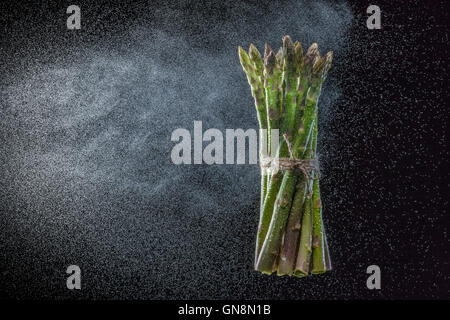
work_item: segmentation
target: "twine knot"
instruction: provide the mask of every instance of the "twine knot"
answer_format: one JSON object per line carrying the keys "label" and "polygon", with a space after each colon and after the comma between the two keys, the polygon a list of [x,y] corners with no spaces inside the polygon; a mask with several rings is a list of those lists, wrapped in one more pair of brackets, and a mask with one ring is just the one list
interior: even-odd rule
{"label": "twine knot", "polygon": [[[301,159],[295,158],[293,151],[292,144],[288,141],[288,137],[285,133],[283,136],[287,144],[289,152],[290,158],[282,157],[281,158],[277,157],[265,156],[260,159],[260,168],[270,168],[275,174],[280,170],[297,170],[301,172],[304,176],[309,190],[309,186],[310,180],[315,180],[320,178],[319,162],[317,158],[313,158]],[[313,177],[313,173],[317,173],[317,177]]]}

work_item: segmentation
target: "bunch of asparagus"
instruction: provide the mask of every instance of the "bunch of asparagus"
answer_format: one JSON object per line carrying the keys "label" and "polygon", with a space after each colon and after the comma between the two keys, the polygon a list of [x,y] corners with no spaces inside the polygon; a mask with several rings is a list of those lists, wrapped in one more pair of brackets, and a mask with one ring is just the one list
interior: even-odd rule
{"label": "bunch of asparagus", "polygon": [[[293,43],[289,36],[284,36],[281,49],[276,54],[267,43],[263,57],[252,43],[248,53],[239,46],[240,61],[247,77],[255,103],[259,123],[261,132],[267,132],[266,138],[260,140],[267,144],[260,146],[260,161],[269,158],[268,154],[274,155],[272,160],[288,160],[288,166],[281,170],[273,165],[261,166],[261,208],[255,254],[255,269],[266,274],[290,275],[301,277],[311,274],[318,274],[331,270],[330,257],[322,217],[322,205],[320,196],[319,173],[317,162],[318,100],[321,92],[321,88],[331,64],[332,52],[328,52],[325,56],[321,57],[316,43],[312,44],[305,54],[299,42]],[[277,150],[271,150],[274,128],[280,131]]]}

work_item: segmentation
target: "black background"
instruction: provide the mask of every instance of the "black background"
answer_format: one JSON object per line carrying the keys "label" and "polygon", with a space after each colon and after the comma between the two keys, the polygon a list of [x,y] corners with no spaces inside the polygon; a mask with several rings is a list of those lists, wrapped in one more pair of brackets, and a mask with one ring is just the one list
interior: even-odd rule
{"label": "black background", "polygon": [[[335,202],[333,220],[325,217],[335,269],[330,274],[303,280],[268,277],[249,272],[240,278],[232,264],[251,266],[254,232],[238,239],[241,258],[217,269],[222,272],[217,278],[205,279],[206,285],[197,292],[189,291],[180,296],[164,286],[162,275],[160,292],[147,292],[141,288],[146,282],[115,270],[101,274],[87,271],[83,275],[84,289],[78,292],[65,289],[65,269],[71,259],[17,240],[25,236],[26,231],[15,228],[2,219],[1,268],[1,296],[7,298],[148,298],[183,298],[292,299],[375,298],[379,299],[408,298],[448,298],[448,172],[447,168],[448,148],[445,130],[448,122],[446,101],[448,62],[448,8],[438,1],[417,2],[377,1],[382,11],[382,30],[367,30],[365,8],[372,2],[361,1],[351,5],[355,18],[350,32],[345,63],[335,60],[332,72],[341,79],[343,93],[334,107],[345,111],[342,118],[331,120],[327,128],[342,139],[333,139],[334,150],[346,150],[337,159],[343,163],[333,164],[333,156],[325,165],[325,171],[337,170],[341,180],[340,184],[323,182],[323,194],[331,194],[326,202]],[[5,72],[14,72],[11,61],[18,65],[30,63],[30,56],[50,62],[65,54],[65,48],[115,39],[129,22],[142,19],[142,3],[76,3],[90,11],[87,22],[97,26],[77,35],[66,33],[64,37],[53,37],[65,30],[65,5],[29,4],[2,3],[2,18],[5,28],[2,34],[2,63]],[[204,23],[193,23],[188,30],[174,22],[164,31],[178,35],[205,34],[205,45],[214,53],[219,41],[207,35],[214,21],[234,21],[228,10],[233,2],[220,1],[216,3],[185,2],[172,5],[182,7],[186,15],[208,16]],[[382,290],[372,291],[366,288],[366,267],[372,264],[378,264],[382,271]],[[240,224],[244,230],[254,230],[258,201],[255,197],[251,205],[242,209]],[[57,47],[57,55],[49,57],[43,56],[40,47]],[[0,208],[6,212],[11,206],[7,194],[1,193],[2,199]],[[148,4],[149,12],[162,5],[152,0]],[[154,15],[148,24],[159,26],[158,16]],[[89,260],[80,264],[83,270],[89,270]],[[21,39],[9,37],[18,32],[22,34]],[[271,6],[268,2],[260,1],[260,7]],[[366,113],[362,117],[360,112],[362,104]],[[2,130],[5,146],[8,137]],[[9,182],[2,178],[1,186]],[[41,26],[37,34],[35,25]]]}

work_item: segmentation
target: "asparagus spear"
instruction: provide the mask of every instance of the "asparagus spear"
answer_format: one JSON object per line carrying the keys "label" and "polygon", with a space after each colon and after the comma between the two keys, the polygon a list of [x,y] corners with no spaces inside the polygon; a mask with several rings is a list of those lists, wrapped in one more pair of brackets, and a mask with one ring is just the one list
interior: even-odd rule
{"label": "asparagus spear", "polygon": [[308,275],[310,262],[311,244],[312,219],[311,216],[311,199],[308,194],[305,201],[305,210],[302,218],[301,229],[300,243],[299,245],[297,258],[294,271],[294,275],[298,277],[302,277]]}
{"label": "asparagus spear", "polygon": [[297,183],[296,189],[285,232],[283,245],[280,253],[277,274],[280,275],[292,275],[295,261],[297,255],[298,245],[301,228],[301,224],[300,224],[305,204],[305,181],[303,177],[299,177]]}
{"label": "asparagus spear", "polygon": [[252,94],[255,100],[255,106],[257,111],[257,115],[260,128],[267,129],[267,119],[265,109],[265,96],[263,86],[261,79],[261,75],[258,71],[258,67],[252,61],[248,55],[243,48],[239,46],[238,50],[241,64],[247,76],[248,81],[250,85]]}
{"label": "asparagus spear", "polygon": [[[248,81],[250,85],[252,95],[255,101],[255,105],[257,112],[257,116],[260,129],[267,129],[267,116],[265,110],[265,95],[262,80],[262,59],[260,54],[254,45],[252,43],[249,50],[250,57],[240,45],[238,49],[241,64],[247,76]],[[261,208],[266,197],[267,185],[267,170],[263,168],[261,170]],[[264,150],[267,150],[267,144],[265,149],[264,146],[260,146],[260,158],[267,156]],[[263,140],[266,144],[268,140],[267,136]]]}
{"label": "asparagus spear", "polygon": [[[311,274],[317,274],[323,273],[327,270],[325,254],[324,235],[322,215],[322,202],[320,196],[320,191],[319,180],[315,179],[313,183],[313,188],[312,201],[313,205],[312,209],[313,223],[312,248],[312,263]],[[315,64],[313,70],[313,76],[320,77],[319,83],[322,84],[326,76],[332,57],[332,53],[330,52]],[[314,157],[317,157],[317,146],[318,124],[318,113],[316,110],[315,118],[315,122],[313,136],[313,151]],[[317,89],[320,95],[321,88]],[[317,176],[317,173],[313,174]]]}
{"label": "asparagus spear", "polygon": [[[283,91],[282,86],[283,54],[279,52],[275,58],[273,51],[267,43],[266,45],[264,63],[264,84],[266,96],[266,108],[268,116],[268,127],[271,129],[279,129],[282,104],[282,98],[281,94]],[[266,197],[263,203],[256,242],[255,263],[255,269],[257,264],[259,255],[270,224],[275,203],[276,198],[282,182],[283,172],[270,172],[267,188]],[[279,151],[270,150],[270,155],[272,156]],[[273,144],[270,141],[269,145]]]}
{"label": "asparagus spear", "polygon": [[[319,181],[316,176],[318,174],[314,172],[313,174],[313,178],[317,178],[313,180],[312,203],[312,219],[313,223],[312,242],[312,263],[311,274],[317,274],[322,273],[326,271],[324,252],[324,241],[322,215],[322,205],[320,197],[320,192]],[[317,111],[315,117],[314,132],[313,130],[312,154],[317,158],[317,143],[318,121]]]}
{"label": "asparagus spear", "polygon": [[[313,262],[313,273],[321,273],[325,267],[324,260],[323,242],[321,214],[321,209],[318,180],[314,180],[307,196],[307,206],[305,206],[305,213],[302,220],[302,234],[299,246],[295,270],[294,274],[298,276],[307,275],[310,270],[310,262],[312,249],[315,251]],[[316,157],[317,139],[317,105],[321,90],[321,86],[325,78],[331,62],[332,53],[329,53],[321,59],[316,57],[312,71],[311,82],[311,87],[309,88],[306,100],[306,111],[314,110],[313,117],[314,117],[311,150],[311,155]],[[305,150],[305,147],[299,147],[299,150]],[[313,180],[317,173],[313,173]],[[308,63],[314,60],[309,59]],[[310,249],[313,244],[314,248]]]}
{"label": "asparagus spear", "polygon": [[284,94],[283,108],[284,117],[282,130],[283,134],[287,134],[289,143],[292,141],[292,136],[296,118],[297,106],[296,100],[297,98],[297,67],[294,46],[289,36],[285,36],[283,39],[284,67],[283,78],[283,82],[285,87]]}
{"label": "asparagus spear", "polygon": [[280,92],[281,88],[279,82],[281,72],[280,67],[277,63],[275,55],[273,51],[267,43],[265,48],[264,69],[264,85],[266,101],[266,108],[268,121],[269,143],[269,152],[272,154],[275,150],[271,150],[270,131],[272,129],[278,129],[279,127],[280,111],[281,107],[280,98]]}
{"label": "asparagus spear", "polygon": [[[301,218],[301,230],[300,241],[298,245],[298,252],[296,256],[295,264],[293,274],[298,277],[302,277],[308,275],[310,263],[310,259],[312,239],[312,216],[311,182],[309,177],[305,177],[304,182],[305,195],[304,206],[304,212]],[[308,151],[312,149],[312,139],[309,139],[309,147]],[[308,152],[305,156],[309,158],[313,156],[313,152]],[[311,126],[310,131],[312,131],[314,127],[314,118]],[[304,149],[298,148],[299,151]],[[290,258],[292,259],[292,255]]]}
{"label": "asparagus spear", "polygon": [[[303,176],[299,175],[292,207],[290,213],[283,241],[283,245],[280,254],[277,275],[292,275],[293,269],[297,255],[298,241],[300,234],[300,225],[305,203],[305,180]],[[294,46],[298,76],[297,83],[297,106],[299,114],[297,117],[298,124],[295,126],[300,129],[299,134],[303,134],[304,129],[304,125],[302,125],[302,119],[305,107],[305,98],[309,83],[309,75],[305,72],[304,67],[303,51],[300,43],[296,42]]]}
{"label": "asparagus spear", "polygon": [[321,203],[319,186],[319,182],[316,180],[313,184],[313,194],[312,201],[313,205],[312,210],[313,222],[312,245],[312,263],[311,274],[317,274],[322,273],[326,271],[325,257],[324,246],[324,240],[322,216],[322,207]]}
{"label": "asparagus spear", "polygon": [[250,61],[251,61],[254,68],[255,68],[256,74],[260,81],[262,81],[263,67],[263,62],[261,54],[253,44],[250,44],[249,49],[249,55]]}
{"label": "asparagus spear", "polygon": [[282,181],[284,172],[279,171],[272,174],[269,183],[265,200],[263,206],[260,222],[258,227],[257,240],[257,244],[255,260],[255,266],[259,255],[269,227],[273,212],[275,203]]}

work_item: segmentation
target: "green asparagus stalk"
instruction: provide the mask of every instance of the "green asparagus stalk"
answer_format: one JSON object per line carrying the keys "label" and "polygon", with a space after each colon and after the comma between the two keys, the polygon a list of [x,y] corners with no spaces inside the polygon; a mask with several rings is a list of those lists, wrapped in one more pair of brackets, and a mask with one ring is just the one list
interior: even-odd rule
{"label": "green asparagus stalk", "polygon": [[[276,60],[275,54],[267,43],[265,47],[264,70],[263,74],[264,78],[264,86],[266,101],[266,108],[268,123],[267,122],[268,132],[268,149],[269,155],[273,155],[277,151],[272,149],[272,145],[275,145],[272,140],[272,129],[279,129],[279,123],[281,107],[281,101],[280,96],[281,88],[280,84],[281,76],[281,69]],[[268,181],[265,187],[269,190],[270,184],[270,179],[272,175],[272,171],[267,170]],[[273,210],[272,206],[269,210]]]}
{"label": "green asparagus stalk", "polygon": [[297,81],[298,77],[297,72],[297,67],[294,46],[289,36],[285,36],[283,40],[284,66],[283,81],[285,88],[284,95],[283,108],[282,110],[284,119],[282,125],[282,133],[287,135],[289,143],[292,139],[293,131],[296,119],[297,105],[296,101],[297,97]]}
{"label": "green asparagus stalk", "polygon": [[[313,181],[313,191],[312,200],[313,206],[312,210],[313,218],[313,227],[312,250],[312,263],[311,274],[318,274],[326,272],[327,270],[325,254],[324,236],[322,213],[322,202],[320,196],[320,189],[318,177]],[[313,76],[320,77],[319,83],[322,84],[326,76],[332,57],[332,53],[329,53],[317,62],[313,69]],[[318,113],[316,110],[315,118],[315,122],[313,136],[313,145],[312,143],[314,157],[317,157],[317,146],[318,124]],[[318,88],[319,93],[316,99],[318,100],[322,88]],[[313,175],[317,176],[318,173],[314,172]]]}
{"label": "green asparagus stalk", "polygon": [[239,47],[238,50],[241,64],[247,76],[247,78],[251,88],[252,96],[254,97],[257,114],[259,125],[261,129],[267,129],[267,118],[265,110],[265,95],[261,78],[261,74],[258,73],[258,67],[252,61],[248,55],[242,47]]}
{"label": "green asparagus stalk", "polygon": [[[251,65],[253,66],[255,71],[253,75],[257,77],[258,90],[258,108],[262,108],[261,103],[266,103],[265,102],[265,92],[264,95],[260,93],[261,87],[263,71],[263,62],[261,54],[253,44],[250,44],[249,51],[249,56]],[[266,169],[262,168],[261,173],[261,208],[262,206],[266,195],[267,189],[267,185],[268,173]],[[262,123],[267,121],[267,114],[263,111],[257,111],[262,114],[260,121],[260,129],[270,129]],[[265,144],[266,149],[260,151],[260,156],[265,155],[268,150],[269,152],[268,145],[269,141],[267,132],[263,140]],[[260,100],[264,99],[264,102]],[[261,148],[263,147],[261,144]]]}
{"label": "green asparagus stalk", "polygon": [[305,204],[305,181],[303,177],[299,177],[297,183],[295,194],[289,216],[285,232],[283,244],[279,258],[277,274],[280,275],[291,275],[293,272],[294,265],[297,254],[297,249],[301,228],[301,224],[300,224]]}
{"label": "green asparagus stalk", "polygon": [[[297,255],[298,241],[300,234],[300,223],[304,209],[305,195],[305,178],[299,175],[295,194],[283,240],[283,245],[280,254],[277,275],[292,275],[294,266]],[[308,82],[309,78],[304,70],[303,51],[300,43],[296,42],[294,46],[296,61],[298,78],[297,81],[297,106],[299,114],[296,120],[299,123],[295,125],[300,130],[297,134],[303,134],[304,126],[302,123],[302,118],[304,114],[305,97],[308,89]]]}
{"label": "green asparagus stalk", "polygon": [[271,140],[270,130],[279,128],[279,123],[281,106],[280,93],[281,89],[279,81],[281,77],[281,72],[280,67],[277,63],[275,55],[273,51],[267,43],[265,48],[264,69],[264,86],[266,101],[265,100],[268,121],[269,143],[268,145],[270,154],[274,153],[274,150],[271,150],[272,141]]}
{"label": "green asparagus stalk", "polygon": [[[294,148],[295,156],[299,158],[304,158],[307,149],[308,141],[311,136],[312,131],[311,129],[314,116],[315,106],[313,102],[313,97],[309,96],[312,92],[312,88],[308,87],[306,94],[306,103],[300,107],[303,113],[298,130],[294,143]],[[305,71],[303,83],[307,83],[310,71],[311,71],[315,60],[317,59],[318,52],[316,43],[313,43],[308,50],[303,63]],[[298,87],[302,86],[301,82]],[[314,94],[318,91],[314,90]]]}
{"label": "green asparagus stalk", "polygon": [[[257,112],[257,116],[260,129],[267,129],[267,117],[265,109],[265,95],[262,80],[262,66],[263,64],[261,55],[253,44],[251,44],[249,49],[250,57],[240,45],[238,51],[241,64],[247,76],[248,81],[250,85],[252,95],[255,101],[255,107]],[[267,170],[261,167],[261,208],[266,197],[267,187]],[[266,156],[267,145],[265,147],[260,145],[260,158]],[[263,141],[268,142],[267,136]]]}
{"label": "green asparagus stalk", "polygon": [[268,189],[267,190],[266,196],[261,214],[258,228],[256,245],[255,256],[255,268],[267,233],[271,221],[275,203],[282,182],[283,176],[283,172],[279,171],[270,176]]}
{"label": "green asparagus stalk", "polygon": [[[313,253],[313,266],[311,271],[314,273],[323,273],[325,268],[324,257],[324,248],[323,243],[320,195],[318,180],[314,180],[309,182],[310,187],[307,201],[308,205],[305,209],[305,213],[302,222],[302,235],[299,248],[295,270],[295,275],[307,275],[310,270],[311,253]],[[326,76],[331,60],[332,54],[328,53],[325,57],[321,58],[317,56],[313,59],[311,58],[307,63],[315,62],[312,69],[311,84],[306,99],[306,108],[309,116],[309,111],[313,110],[314,124],[313,128],[310,154],[316,158],[317,140],[317,130],[318,126],[317,121],[317,107],[318,101],[321,91],[321,86]],[[317,173],[313,171],[312,178],[314,179]],[[300,147],[299,151],[306,148]]]}
{"label": "green asparagus stalk", "polygon": [[[305,198],[304,212],[301,221],[301,232],[300,241],[298,247],[293,275],[300,277],[307,276],[309,272],[310,268],[311,255],[312,235],[312,206],[311,191],[312,189],[311,182],[308,177],[305,177],[304,182],[304,187],[306,191]],[[311,151],[313,142],[312,139],[309,139],[309,146],[308,151]],[[313,132],[315,120],[313,118],[313,122],[309,130]],[[312,152],[308,152],[305,156],[309,158],[313,156]],[[304,150],[301,148],[297,148],[297,153]],[[312,105],[308,105],[310,109]]]}
{"label": "green asparagus stalk", "polygon": [[[271,129],[279,129],[279,124],[281,105],[280,93],[282,90],[280,85],[281,79],[281,65],[277,60],[272,50],[267,43],[265,47],[264,70],[264,88],[265,90],[267,118],[268,135],[269,139],[268,145],[270,148],[272,144],[271,137]],[[255,266],[270,223],[277,194],[282,181],[283,172],[266,172],[268,179],[267,183],[263,188],[267,185],[267,190],[265,198],[263,202],[257,236],[255,255]],[[270,155],[274,155],[274,150],[269,149]]]}
{"label": "green asparagus stalk", "polygon": [[307,194],[305,202],[305,209],[304,213],[302,217],[300,241],[297,258],[294,271],[294,276],[300,277],[307,276],[309,272],[311,252],[312,232],[311,202],[311,197]]}
{"label": "green asparagus stalk", "polygon": [[[315,178],[313,182],[312,205],[313,226],[312,245],[312,265],[311,274],[317,274],[322,273],[326,271],[325,258],[324,245],[324,241],[322,215],[322,205],[320,197],[320,190],[318,177],[316,172],[313,173],[313,178]],[[313,138],[313,142],[312,144],[313,148],[312,152],[315,158],[317,155],[317,143],[318,121],[318,116],[316,111]]]}
{"label": "green asparagus stalk", "polygon": [[263,60],[261,54],[253,44],[250,44],[249,49],[249,57],[252,64],[255,69],[257,77],[258,77],[260,81],[262,81],[263,69]]}
{"label": "green asparagus stalk", "polygon": [[271,221],[268,232],[257,261],[256,269],[264,273],[271,274],[275,268],[275,263],[277,259],[281,244],[282,237],[290,209],[293,195],[295,190],[296,174],[294,171],[290,170],[285,172],[280,189],[277,196]]}

